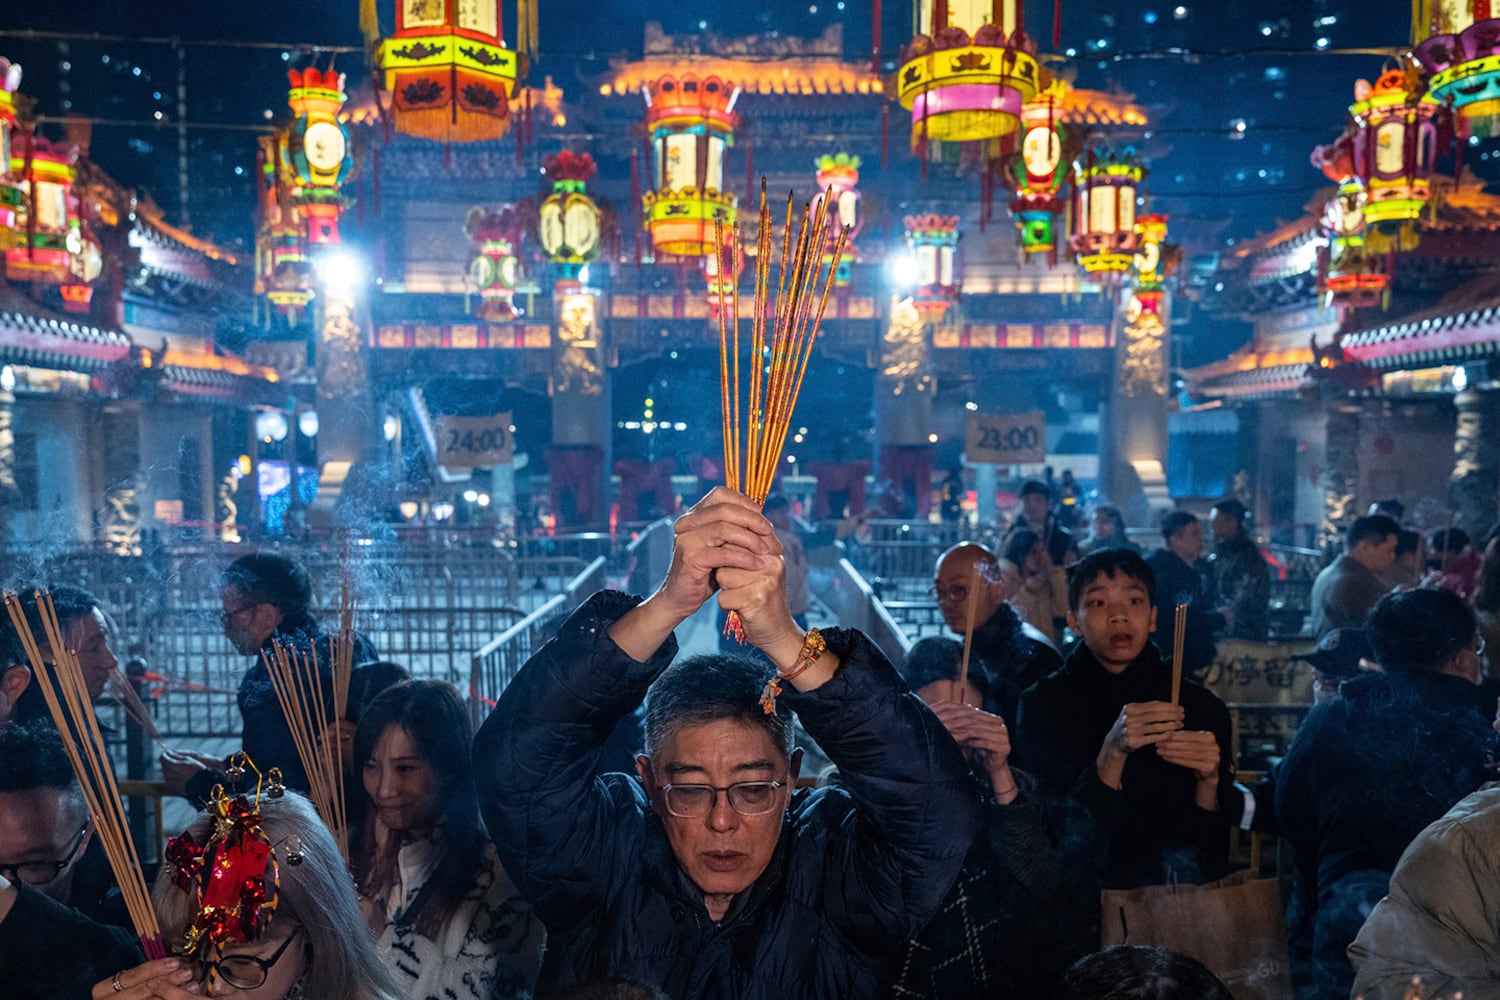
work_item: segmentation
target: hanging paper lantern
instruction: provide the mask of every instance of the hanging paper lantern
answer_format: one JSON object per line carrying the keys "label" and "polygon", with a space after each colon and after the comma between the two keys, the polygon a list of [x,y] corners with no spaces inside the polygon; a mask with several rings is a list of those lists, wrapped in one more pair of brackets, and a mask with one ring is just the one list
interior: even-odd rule
{"label": "hanging paper lantern", "polygon": [[724,159],[727,148],[732,146],[737,117],[733,109],[740,90],[714,75],[703,79],[691,74],[680,76],[666,75],[644,87],[652,153],[654,189],[643,194],[644,222],[657,252],[698,258],[713,252],[715,219],[727,229],[735,222],[736,196],[723,190]]}
{"label": "hanging paper lantern", "polygon": [[1495,137],[1500,134],[1500,19],[1490,17],[1490,0],[1451,0],[1435,7],[1437,32],[1416,45],[1413,55],[1424,71],[1427,89],[1423,102],[1452,108],[1459,136]]}
{"label": "hanging paper lantern", "polygon": [[508,129],[509,99],[514,94],[519,73],[517,53],[506,48],[501,37],[500,0],[402,0],[397,5],[397,27],[394,37],[380,41],[374,59],[384,78],[384,89],[390,92],[396,130],[415,137],[461,143],[499,140]]}
{"label": "hanging paper lantern", "polygon": [[823,250],[823,262],[825,266],[832,263],[833,252],[840,229],[847,239],[834,279],[834,286],[838,288],[847,287],[852,279],[852,266],[858,259],[858,252],[854,241],[863,227],[864,221],[861,211],[862,194],[857,190],[861,157],[841,152],[837,154],[820,156],[815,162],[818,169],[816,176],[817,192],[811,205],[816,212],[831,191],[832,202],[828,211],[834,214],[838,225],[830,226],[827,243]]}
{"label": "hanging paper lantern", "polygon": [[1074,233],[1069,242],[1086,272],[1108,275],[1117,275],[1130,270],[1139,239],[1135,226],[1138,190],[1146,172],[1131,149],[1120,153],[1112,151],[1093,152],[1085,163],[1076,164]]}
{"label": "hanging paper lantern", "polygon": [[996,0],[918,0],[918,22],[927,33],[916,36],[901,52],[897,98],[903,108],[912,111],[912,144],[917,145],[923,139],[958,142],[999,138],[1020,128],[1023,105],[1045,85],[1044,72],[1035,58],[1036,49],[1018,22],[1006,24],[1006,13],[1015,21],[1020,4]]}
{"label": "hanging paper lantern", "polygon": [[544,253],[561,281],[576,283],[583,265],[598,255],[601,225],[598,205],[586,194],[586,183],[597,171],[590,153],[576,154],[565,150],[555,156],[549,156],[544,163],[545,172],[552,184],[552,192],[541,204],[538,217],[538,235]]}
{"label": "hanging paper lantern", "polygon": [[338,117],[346,98],[343,75],[310,68],[304,71],[290,70],[289,105],[296,116],[284,148],[296,180],[291,192],[291,202],[305,227],[308,243],[314,245],[338,245],[341,241],[338,226],[339,217],[347,204],[339,189],[355,166],[348,131]]}
{"label": "hanging paper lantern", "polygon": [[1435,159],[1437,106],[1418,99],[1410,88],[1406,73],[1394,68],[1383,73],[1373,85],[1361,79],[1355,86],[1356,101],[1349,109],[1355,175],[1364,182],[1367,193],[1365,220],[1374,230],[1386,236],[1400,235],[1402,248],[1414,247],[1417,233],[1413,224],[1430,200],[1430,180]]}
{"label": "hanging paper lantern", "polygon": [[520,221],[513,207],[507,205],[499,208],[476,207],[470,210],[465,225],[465,234],[477,244],[477,253],[470,263],[469,282],[479,292],[481,303],[475,314],[489,322],[502,322],[516,317],[512,299],[518,283],[519,267],[516,251],[521,235]]}
{"label": "hanging paper lantern", "polygon": [[1024,254],[1046,253],[1053,260],[1057,251],[1058,227],[1066,212],[1066,204],[1060,193],[1069,171],[1064,155],[1065,133],[1060,117],[1061,107],[1050,91],[1023,108],[1023,135],[1019,152],[1011,166],[1016,195],[1009,204],[1021,236],[1021,247]]}
{"label": "hanging paper lantern", "polygon": [[1134,226],[1137,238],[1137,248],[1132,258],[1132,264],[1135,274],[1135,286],[1132,293],[1141,313],[1159,315],[1164,293],[1166,270],[1164,255],[1168,217],[1164,214],[1154,213],[1139,217]]}
{"label": "hanging paper lantern", "polygon": [[295,325],[313,299],[312,271],[303,227],[292,204],[291,193],[297,182],[286,149],[288,138],[286,129],[260,138],[257,159],[259,222],[256,240],[256,270],[255,293],[265,295],[277,313]]}
{"label": "hanging paper lantern", "polygon": [[72,188],[76,175],[77,147],[32,135],[23,140],[24,149],[13,149],[10,164],[11,170],[26,198],[15,219],[19,240],[5,252],[6,273],[11,279],[58,283],[68,280],[74,270],[74,257],[85,254],[86,244]]}
{"label": "hanging paper lantern", "polygon": [[1323,304],[1343,308],[1362,308],[1381,304],[1385,299],[1390,279],[1385,255],[1369,246],[1366,207],[1368,198],[1364,183],[1355,173],[1354,137],[1347,132],[1334,142],[1314,149],[1312,164],[1338,185],[1336,194],[1326,205],[1321,224],[1328,237],[1328,243],[1319,253],[1319,291]]}
{"label": "hanging paper lantern", "polygon": [[18,182],[19,175],[10,168],[20,126],[15,107],[14,95],[19,86],[22,74],[20,65],[12,63],[0,56],[0,252],[21,242],[22,235],[18,230],[17,221],[24,199],[24,194]]}
{"label": "hanging paper lantern", "polygon": [[904,217],[905,234],[915,265],[916,289],[912,302],[924,324],[941,322],[949,307],[958,298],[960,283],[956,268],[959,217],[928,214]]}

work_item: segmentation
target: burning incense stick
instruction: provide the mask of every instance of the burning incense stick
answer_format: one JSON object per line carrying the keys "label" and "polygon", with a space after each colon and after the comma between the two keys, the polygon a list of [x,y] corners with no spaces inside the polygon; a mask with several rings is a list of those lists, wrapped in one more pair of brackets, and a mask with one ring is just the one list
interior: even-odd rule
{"label": "burning incense stick", "polygon": [[163,750],[169,749],[164,742],[150,712],[141,699],[132,683],[117,666],[110,674],[107,683],[108,688],[127,715],[147,736]]}
{"label": "burning incense stick", "polygon": [[[737,283],[727,293],[722,282],[719,288],[721,402],[726,484],[762,505],[772,489],[805,375],[848,237],[841,229],[834,235],[835,217],[828,212],[831,188],[814,211],[805,206],[793,240],[793,200],[789,194],[781,242],[781,260],[773,302],[771,273],[775,234],[763,180],[756,239],[755,293],[750,313],[748,384],[741,393],[740,308]],[[715,220],[715,250],[722,274],[737,274],[741,261],[741,235],[738,223],[727,229]],[[731,611],[725,633],[744,638],[737,615]],[[819,275],[830,240],[833,246],[826,273]],[[735,267],[725,266],[731,256]]]}
{"label": "burning incense stick", "polygon": [[76,775],[92,820],[147,958],[166,958],[160,928],[125,816],[115,777],[76,652],[68,647],[49,592],[36,593],[36,604],[53,665],[51,669],[32,631],[19,598],[14,592],[3,595],[7,610],[26,651],[33,672]]}
{"label": "burning incense stick", "polygon": [[1177,605],[1175,609],[1174,630],[1174,638],[1172,658],[1171,704],[1178,706],[1182,675],[1183,650],[1188,606],[1185,602]]}
{"label": "burning incense stick", "polygon": [[966,703],[967,680],[979,593],[982,578],[980,564],[976,561],[972,567],[967,606],[966,623],[961,661],[957,682],[960,702]]}

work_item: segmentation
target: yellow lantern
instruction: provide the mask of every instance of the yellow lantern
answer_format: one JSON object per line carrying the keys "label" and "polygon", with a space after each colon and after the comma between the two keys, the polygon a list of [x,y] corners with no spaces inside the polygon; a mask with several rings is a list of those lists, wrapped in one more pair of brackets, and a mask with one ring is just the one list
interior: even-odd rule
{"label": "yellow lantern", "polygon": [[1035,58],[1035,48],[1022,29],[1016,11],[1020,4],[1003,0],[918,0],[918,22],[928,33],[918,35],[902,50],[897,95],[900,106],[912,112],[912,140],[914,145],[922,138],[957,142],[1000,138],[1019,129],[1023,105],[1034,97],[1045,83],[1044,72]]}
{"label": "yellow lantern", "polygon": [[698,258],[714,252],[714,221],[719,220],[727,230],[735,221],[736,197],[723,190],[724,161],[738,119],[733,109],[740,91],[732,84],[716,76],[706,77],[666,75],[645,86],[653,163],[653,189],[643,194],[644,222],[657,252]]}

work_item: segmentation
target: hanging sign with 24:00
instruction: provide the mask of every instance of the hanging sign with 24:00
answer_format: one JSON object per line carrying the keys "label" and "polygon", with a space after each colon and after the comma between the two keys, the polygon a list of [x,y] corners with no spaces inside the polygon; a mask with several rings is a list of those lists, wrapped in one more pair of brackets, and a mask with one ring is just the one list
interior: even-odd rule
{"label": "hanging sign with 24:00", "polygon": [[976,413],[968,414],[966,433],[965,456],[969,462],[1005,465],[1035,464],[1046,461],[1046,439],[1045,416],[1042,410],[1024,413],[999,415]]}
{"label": "hanging sign with 24:00", "polygon": [[435,418],[435,431],[439,464],[449,468],[487,467],[512,463],[514,453],[514,439],[511,431],[512,413],[506,412],[492,416],[472,417],[440,415]]}

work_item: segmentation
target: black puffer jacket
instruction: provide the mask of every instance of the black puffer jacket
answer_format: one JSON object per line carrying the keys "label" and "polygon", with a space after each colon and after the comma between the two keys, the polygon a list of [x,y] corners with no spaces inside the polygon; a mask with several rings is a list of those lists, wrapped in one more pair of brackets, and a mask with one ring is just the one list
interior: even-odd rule
{"label": "black puffer jacket", "polygon": [[677,650],[671,638],[647,663],[635,663],[608,637],[608,627],[637,602],[621,593],[596,594],[518,674],[475,739],[475,765],[485,818],[507,869],[546,925],[549,938],[539,990],[605,977],[620,977],[658,986],[675,1000],[874,998],[888,962],[937,910],[959,870],[977,828],[979,807],[959,748],[869,641],[854,630],[828,629],[823,634],[843,665],[832,679],[811,694],[786,690],[781,699],[840,768],[845,788],[796,792],[772,860],[760,878],[734,900],[722,922],[711,921],[699,892],[683,873],[637,779],[619,773],[593,779],[594,760],[615,721],[634,710]]}
{"label": "black puffer jacket", "polygon": [[1013,726],[1021,693],[1062,666],[1061,658],[1055,649],[1033,637],[1020,617],[1008,604],[1002,603],[985,623],[974,630],[971,649],[977,660],[977,668],[984,673],[989,687],[986,709],[999,715]]}
{"label": "black puffer jacket", "polygon": [[1170,700],[1171,668],[1149,641],[1140,655],[1120,674],[1107,672],[1083,643],[1076,646],[1061,669],[1022,694],[1015,740],[1019,762],[1053,795],[1070,795],[1087,807],[1109,842],[1109,862],[1103,885],[1116,889],[1171,882],[1201,883],[1221,878],[1227,873],[1229,828],[1243,813],[1243,797],[1234,784],[1235,769],[1230,738],[1230,715],[1224,703],[1201,686],[1184,679],[1179,693],[1187,730],[1212,732],[1221,754],[1217,810],[1201,810],[1194,802],[1195,778],[1189,770],[1163,761],[1149,746],[1131,753],[1125,766],[1120,790],[1111,789],[1098,778],[1095,763],[1102,744],[1125,704]]}

